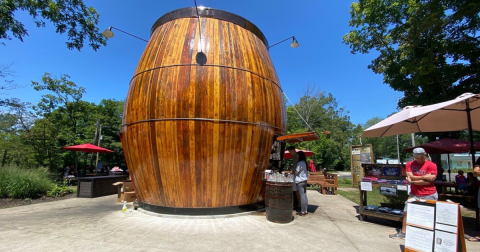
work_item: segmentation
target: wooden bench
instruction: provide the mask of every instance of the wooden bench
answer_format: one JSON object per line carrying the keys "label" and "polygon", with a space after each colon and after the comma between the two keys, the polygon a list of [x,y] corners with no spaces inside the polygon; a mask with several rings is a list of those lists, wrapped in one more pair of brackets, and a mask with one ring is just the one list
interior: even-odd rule
{"label": "wooden bench", "polygon": [[325,186],[325,177],[322,172],[309,172],[309,176],[307,182],[307,184],[317,185],[319,186],[319,190],[323,195],[323,189]]}
{"label": "wooden bench", "polygon": [[325,173],[325,181],[323,189],[322,187],[323,192],[321,193],[325,194],[328,194],[337,195],[338,181],[338,176],[337,174],[329,173]]}

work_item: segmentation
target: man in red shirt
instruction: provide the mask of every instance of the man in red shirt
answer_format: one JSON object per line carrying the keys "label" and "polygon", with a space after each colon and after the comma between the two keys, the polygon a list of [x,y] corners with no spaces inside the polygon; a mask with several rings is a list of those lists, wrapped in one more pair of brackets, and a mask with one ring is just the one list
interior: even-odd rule
{"label": "man in red shirt", "polygon": [[[414,198],[421,199],[438,200],[438,196],[434,182],[436,178],[437,174],[437,168],[436,164],[430,161],[425,159],[426,153],[423,148],[415,148],[413,151],[414,160],[407,163],[406,168],[406,178],[410,185],[410,192],[409,197]],[[405,203],[403,223],[401,232],[391,235],[390,234],[390,238],[399,239],[405,239],[407,212],[407,202]]]}

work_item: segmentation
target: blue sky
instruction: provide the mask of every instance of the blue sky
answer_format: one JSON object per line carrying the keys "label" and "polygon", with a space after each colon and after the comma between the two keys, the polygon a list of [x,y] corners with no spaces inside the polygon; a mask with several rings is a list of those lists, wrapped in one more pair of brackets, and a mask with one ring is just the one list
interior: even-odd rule
{"label": "blue sky", "polygon": [[[384,118],[391,113],[397,111],[396,104],[402,93],[396,92],[382,82],[383,76],[375,74],[366,67],[376,56],[376,52],[366,55],[352,55],[348,46],[342,43],[342,38],[351,28],[347,25],[350,18],[349,10],[352,0],[315,0],[305,1],[267,0],[255,1],[197,0],[198,5],[220,9],[240,15],[255,24],[263,32],[271,45],[293,35],[298,39],[300,46],[293,50],[286,41],[270,49],[270,54],[279,77],[284,93],[295,103],[309,83],[334,96],[341,106],[350,112],[351,122],[363,124],[369,119],[376,116]],[[101,48],[96,52],[85,46],[81,52],[68,50],[65,44],[67,35],[58,35],[50,23],[44,28],[36,28],[31,18],[26,13],[18,12],[15,17],[25,24],[29,33],[23,43],[18,40],[4,40],[5,46],[0,45],[0,65],[13,63],[11,70],[15,72],[14,81],[23,88],[8,91],[7,97],[14,97],[36,104],[43,93],[32,90],[31,81],[40,81],[44,73],[48,72],[57,77],[67,73],[75,83],[86,88],[84,100],[98,104],[103,99],[125,100],[130,80],[146,44],[145,42],[114,30],[115,37],[109,40],[107,46]],[[108,0],[97,1],[85,0],[86,4],[95,8],[101,14],[99,25],[102,31],[109,26],[113,26],[147,40],[150,35],[150,29],[156,20],[164,14],[175,9],[194,6],[194,0],[159,1],[149,0],[140,1]]]}

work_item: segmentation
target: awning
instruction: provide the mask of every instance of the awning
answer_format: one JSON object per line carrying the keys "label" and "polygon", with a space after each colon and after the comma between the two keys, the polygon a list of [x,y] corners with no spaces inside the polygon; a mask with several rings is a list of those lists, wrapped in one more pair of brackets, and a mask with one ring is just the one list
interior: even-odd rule
{"label": "awning", "polygon": [[296,143],[306,141],[318,140],[319,139],[319,135],[317,133],[313,132],[306,132],[302,133],[299,133],[281,136],[276,139],[278,141],[284,142],[287,143]]}

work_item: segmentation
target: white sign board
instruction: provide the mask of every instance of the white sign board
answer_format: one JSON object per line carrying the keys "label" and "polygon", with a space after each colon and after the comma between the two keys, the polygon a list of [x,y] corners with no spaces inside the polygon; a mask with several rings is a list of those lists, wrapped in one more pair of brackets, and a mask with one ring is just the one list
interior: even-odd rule
{"label": "white sign board", "polygon": [[434,232],[432,231],[414,227],[410,226],[406,226],[406,232],[405,247],[416,250],[417,251],[426,252],[430,252],[432,251]]}
{"label": "white sign board", "polygon": [[422,205],[418,204],[408,203],[407,212],[407,224],[418,226],[424,228],[433,230],[434,228],[435,207],[434,206]]}
{"label": "white sign board", "polygon": [[457,236],[454,234],[436,230],[435,232],[435,236],[434,251],[437,252],[456,252],[457,250]]}
{"label": "white sign board", "polygon": [[437,223],[454,226],[456,227],[458,224],[458,205],[454,204],[438,202],[436,204],[436,223]]}
{"label": "white sign board", "polygon": [[361,190],[366,191],[372,191],[372,183],[370,182],[360,182],[361,184]]}

